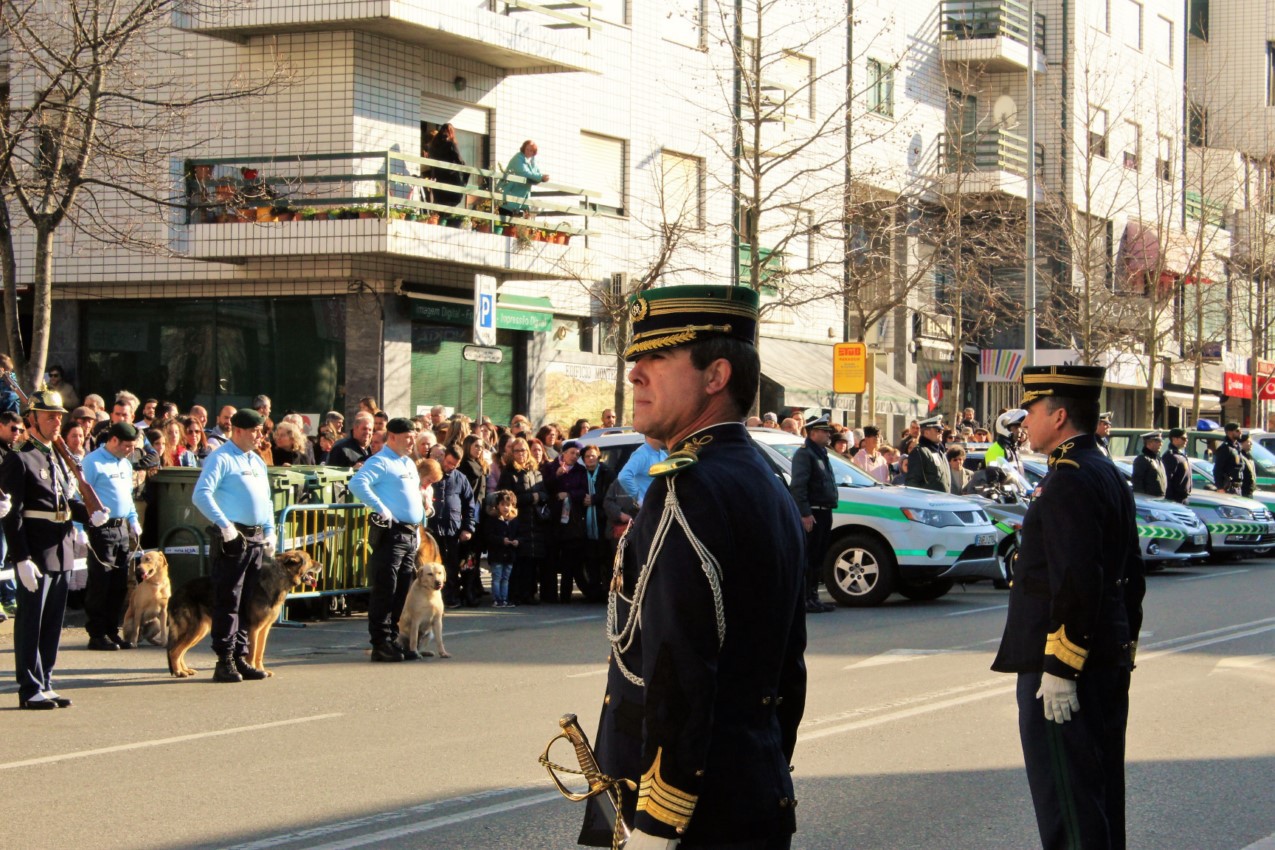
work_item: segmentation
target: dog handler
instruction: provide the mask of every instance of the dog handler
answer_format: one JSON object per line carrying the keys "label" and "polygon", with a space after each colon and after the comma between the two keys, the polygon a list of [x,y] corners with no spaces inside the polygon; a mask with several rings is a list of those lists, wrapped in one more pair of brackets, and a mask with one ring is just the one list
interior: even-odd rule
{"label": "dog handler", "polygon": [[133,473],[131,458],[140,432],[129,422],[116,422],[109,427],[104,443],[85,458],[82,465],[85,479],[109,511],[111,518],[99,526],[88,528],[88,573],[84,603],[89,650],[112,651],[122,648],[134,648],[135,644],[125,642],[119,632],[121,616],[128,589],[128,568],[130,553],[129,531],[140,540],[142,531],[132,497]]}
{"label": "dog handler", "polygon": [[18,612],[15,627],[15,659],[20,709],[37,710],[71,707],[71,700],[58,695],[52,688],[52,671],[56,663],[68,592],[67,576],[73,567],[74,520],[86,525],[102,524],[109,516],[101,510],[90,516],[79,496],[71,473],[52,448],[52,442],[60,432],[62,415],[66,412],[57,393],[45,388],[31,394],[26,407],[28,438],[20,450],[8,453],[0,467],[0,488],[11,497],[11,508],[4,520],[4,530],[19,582],[17,589]]}
{"label": "dog handler", "polygon": [[[634,335],[624,357],[633,364],[634,429],[669,446],[669,458],[651,469],[654,479],[640,512],[620,545],[616,563],[638,579],[632,599],[622,595],[618,565],[608,605],[607,630],[612,647],[607,689],[596,741],[601,772],[633,784],[622,786],[622,812],[633,831],[626,850],[666,850],[684,842],[687,847],[788,848],[797,821],[790,766],[805,700],[805,627],[804,532],[796,503],[754,448],[743,423],[759,384],[759,358],[754,344],[759,298],[753,289],[724,286],[675,286],[646,291],[629,301]],[[597,797],[590,798],[579,842],[611,847],[613,835]]]}
{"label": "dog handler", "polygon": [[1136,652],[1145,584],[1132,492],[1096,442],[1094,434],[1099,418],[1098,402],[1105,378],[1102,366],[1027,367],[1023,371],[1025,426],[1034,449],[1048,454],[1049,471],[1023,520],[1020,551],[1003,638],[992,670],[1016,674],[1020,738],[1040,836],[1044,848],[1125,848],[1124,759],[1130,677]]}
{"label": "dog handler", "polygon": [[396,662],[419,658],[420,654],[399,648],[397,626],[411,583],[419,539],[418,534],[424,515],[418,472],[411,454],[415,436],[414,423],[407,418],[394,418],[387,423],[386,444],[377,454],[368,459],[350,481],[349,489],[372,510],[371,522],[381,529],[368,564],[372,584],[369,602],[368,625],[372,647],[371,660],[375,662]]}
{"label": "dog handler", "polygon": [[254,451],[263,431],[264,417],[254,409],[242,408],[232,415],[230,439],[207,456],[193,493],[193,503],[212,524],[209,530],[213,553],[212,578],[213,589],[212,646],[218,660],[213,678],[217,683],[265,679],[267,674],[247,662],[248,645],[246,605],[249,601],[264,559],[275,555],[273,506],[265,461]]}

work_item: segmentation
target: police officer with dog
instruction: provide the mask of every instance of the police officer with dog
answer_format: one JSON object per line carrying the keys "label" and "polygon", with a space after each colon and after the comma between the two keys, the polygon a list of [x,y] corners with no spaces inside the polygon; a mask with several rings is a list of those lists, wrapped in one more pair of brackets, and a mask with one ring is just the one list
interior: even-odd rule
{"label": "police officer with dog", "polygon": [[415,438],[415,424],[405,417],[388,420],[385,446],[363,464],[350,481],[349,490],[371,510],[373,550],[367,566],[372,586],[369,601],[368,620],[373,662],[398,662],[420,658],[419,654],[399,647],[397,626],[413,577],[421,523],[425,520],[419,477],[411,452]]}
{"label": "police officer with dog", "polygon": [[88,528],[88,572],[84,603],[89,650],[104,651],[135,648],[135,644],[125,642],[118,631],[128,588],[128,568],[131,555],[130,532],[139,542],[142,532],[133,500],[133,468],[131,458],[140,435],[136,427],[127,422],[111,423],[100,446],[85,457],[82,465],[84,477],[112,517],[99,526]]}
{"label": "police officer with dog", "polygon": [[228,683],[265,679],[267,674],[248,663],[247,607],[264,560],[275,556],[274,512],[266,464],[255,450],[262,433],[265,419],[258,411],[242,407],[230,418],[231,438],[207,456],[192,497],[196,507],[212,524],[208,529],[212,547],[212,582],[213,586],[212,647],[217,659],[213,681]]}
{"label": "police officer with dog", "polygon": [[1033,448],[1047,454],[1049,470],[1023,520],[1020,550],[1003,637],[992,670],[1016,674],[1020,738],[1040,836],[1045,848],[1123,848],[1125,844],[1124,760],[1129,688],[1141,622],[1145,583],[1132,494],[1119,472],[1098,447],[1094,436],[1105,369],[1091,366],[1025,367],[1022,406],[1028,413],[1025,424]]}
{"label": "police officer with dog", "polygon": [[[630,301],[633,336],[624,356],[632,365],[635,430],[664,442],[670,456],[650,469],[654,479],[639,513],[620,544],[608,607],[607,630],[611,646],[607,688],[596,742],[601,772],[623,781],[621,812],[633,829],[627,850],[664,850],[677,845],[788,848],[797,823],[790,767],[805,700],[805,583],[802,569],[806,538],[795,502],[755,449],[742,422],[756,394],[760,371],[754,336],[758,320],[758,293],[745,287],[674,286],[644,291]],[[590,800],[579,841],[592,846],[613,846],[605,800]],[[638,578],[631,598],[621,590],[626,570]]]}
{"label": "police officer with dog", "polygon": [[828,457],[828,449],[834,429],[826,417],[812,417],[805,422],[806,443],[794,453],[792,460],[790,490],[798,506],[803,527],[807,533],[805,570],[807,592],[806,613],[827,613],[836,607],[823,603],[819,596],[819,572],[829,543],[833,511],[839,499],[836,481]]}
{"label": "police officer with dog", "polygon": [[28,438],[20,450],[8,453],[0,467],[0,489],[11,497],[11,507],[3,522],[5,535],[18,580],[15,634],[15,665],[20,709],[41,710],[71,707],[72,701],[53,690],[52,673],[56,664],[68,593],[68,575],[74,567],[74,520],[86,525],[101,524],[110,517],[102,510],[91,515],[80,498],[72,474],[52,446],[60,434],[62,416],[66,413],[58,393],[43,388],[28,397],[25,414]]}

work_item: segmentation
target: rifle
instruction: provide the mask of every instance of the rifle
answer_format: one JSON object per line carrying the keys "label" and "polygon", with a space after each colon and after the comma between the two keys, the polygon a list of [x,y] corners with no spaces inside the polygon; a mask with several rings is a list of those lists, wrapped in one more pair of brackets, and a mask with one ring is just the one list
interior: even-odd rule
{"label": "rifle", "polygon": [[[568,714],[561,716],[559,722],[562,732],[550,740],[539,760],[549,773],[559,792],[566,798],[574,802],[580,802],[596,796],[602,800],[600,807],[608,823],[612,826],[613,839],[612,850],[620,850],[629,839],[630,831],[623,818],[620,786],[626,786],[632,791],[636,790],[636,783],[627,779],[614,779],[602,773],[587,737],[577,720],[576,714]],[[549,760],[549,750],[558,739],[564,739],[573,745],[581,770],[577,771],[557,765]],[[590,789],[586,792],[574,792],[567,788],[557,774],[558,770],[583,775]]]}
{"label": "rifle", "polygon": [[[104,511],[105,507],[93,488],[84,477],[81,463],[71,454],[60,434],[55,434],[51,441],[52,448],[72,473],[76,481],[83,502],[90,516],[100,511]],[[14,373],[9,372],[4,375],[6,381],[18,396],[22,406],[25,408],[29,401],[29,396],[22,390]]]}

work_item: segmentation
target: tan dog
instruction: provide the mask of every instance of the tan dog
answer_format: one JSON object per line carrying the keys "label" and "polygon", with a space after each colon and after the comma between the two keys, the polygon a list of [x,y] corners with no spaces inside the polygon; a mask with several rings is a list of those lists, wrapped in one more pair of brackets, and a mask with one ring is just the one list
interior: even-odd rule
{"label": "tan dog", "polygon": [[415,573],[398,624],[400,643],[407,659],[414,659],[424,656],[434,656],[433,652],[427,650],[417,651],[420,647],[428,645],[428,635],[432,633],[440,658],[450,657],[443,644],[443,633],[444,605],[442,595],[446,575],[437,543],[429,532],[422,530],[422,539],[417,551]]}
{"label": "tan dog", "polygon": [[168,622],[168,603],[173,594],[168,573],[169,567],[165,555],[158,551],[144,553],[134,570],[135,584],[129,592],[127,607],[124,617],[123,634],[126,649],[135,647],[141,637],[156,646],[163,645],[167,642]]}

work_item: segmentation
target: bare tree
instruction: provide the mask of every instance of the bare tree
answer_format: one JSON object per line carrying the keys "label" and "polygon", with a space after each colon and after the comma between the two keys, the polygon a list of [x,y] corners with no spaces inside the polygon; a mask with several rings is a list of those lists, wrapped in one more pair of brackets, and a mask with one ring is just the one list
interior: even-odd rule
{"label": "bare tree", "polygon": [[[0,5],[0,41],[8,77],[1,81],[5,101],[0,129],[0,267],[5,293],[5,326],[8,349],[24,380],[31,386],[44,372],[50,333],[56,233],[65,225],[92,239],[147,250],[164,250],[168,247],[150,226],[172,209],[186,206],[181,178],[170,173],[171,163],[204,142],[186,134],[187,119],[199,109],[268,93],[287,81],[288,70],[280,61],[210,85],[213,76],[192,66],[178,74],[165,69],[182,66],[169,29],[176,14],[196,17],[226,13],[228,5],[186,0],[60,0],[54,3],[20,0]],[[33,326],[28,357],[17,321],[17,284],[28,241],[32,258]]]}

